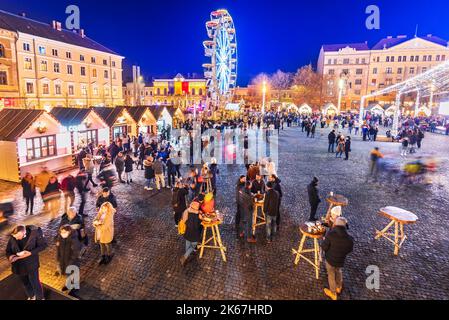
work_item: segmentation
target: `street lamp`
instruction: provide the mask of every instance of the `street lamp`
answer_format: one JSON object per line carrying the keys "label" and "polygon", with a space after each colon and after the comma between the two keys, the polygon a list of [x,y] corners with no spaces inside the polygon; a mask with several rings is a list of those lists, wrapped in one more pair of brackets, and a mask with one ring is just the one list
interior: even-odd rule
{"label": "street lamp", "polygon": [[267,91],[267,81],[265,80],[263,81],[262,90],[263,95],[262,100],[262,114],[265,114],[266,95]]}
{"label": "street lamp", "polygon": [[341,112],[341,106],[343,90],[345,85],[345,80],[342,78],[340,78],[338,85],[339,89],[338,104],[338,113],[340,116]]}

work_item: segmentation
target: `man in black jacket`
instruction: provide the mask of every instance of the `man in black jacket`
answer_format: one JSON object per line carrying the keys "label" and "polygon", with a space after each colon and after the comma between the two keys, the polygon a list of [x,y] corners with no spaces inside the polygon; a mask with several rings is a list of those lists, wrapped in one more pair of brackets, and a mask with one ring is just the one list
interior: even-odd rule
{"label": "man in black jacket", "polygon": [[265,195],[264,207],[264,211],[266,216],[266,221],[267,243],[271,243],[273,235],[275,235],[277,231],[277,226],[276,221],[278,216],[279,206],[279,196],[278,192],[273,189],[274,185],[272,182],[268,182],[266,186],[267,191]]}
{"label": "man in black jacket", "polygon": [[239,192],[239,203],[241,210],[243,221],[243,227],[240,234],[246,236],[247,242],[250,243],[257,243],[252,233],[253,213],[253,202],[254,200],[252,196],[251,191],[252,183],[249,181],[247,181],[244,188]]}
{"label": "man in black jacket", "polygon": [[40,265],[39,260],[39,253],[46,249],[47,245],[41,229],[34,226],[17,226],[12,232],[6,248],[6,256],[11,264],[13,274],[18,275],[24,286],[29,301],[30,300],[43,300],[44,298],[43,289],[39,279],[39,269]]}
{"label": "man in black jacket", "polygon": [[308,187],[308,192],[309,202],[311,206],[311,211],[309,219],[309,221],[316,221],[316,215],[318,207],[321,201],[319,197],[319,193],[317,188],[318,184],[318,178],[314,177],[311,183]]}
{"label": "man in black jacket", "polygon": [[334,153],[335,151],[335,144],[337,137],[334,129],[328,136],[328,140],[329,144],[328,149],[328,153]]}
{"label": "man in black jacket", "polygon": [[328,272],[329,289],[325,289],[324,291],[326,295],[333,300],[337,300],[338,296],[342,291],[343,285],[343,278],[342,271],[345,262],[346,256],[353,251],[354,239],[347,233],[347,220],[342,217],[336,219],[333,230],[332,228],[326,236],[321,246],[325,254],[327,274]]}
{"label": "man in black jacket", "polygon": [[98,197],[96,204],[96,208],[99,209],[100,209],[103,204],[107,202],[111,203],[112,205],[115,209],[118,207],[115,195],[113,194],[112,193],[109,188],[105,188],[102,190],[102,194]]}
{"label": "man in black jacket", "polygon": [[244,190],[246,181],[246,176],[242,175],[241,175],[237,183],[236,188],[236,204],[237,208],[235,220],[235,224],[237,232],[237,237],[240,237],[240,225],[242,214],[242,210],[240,204],[239,198],[240,196],[240,192]]}

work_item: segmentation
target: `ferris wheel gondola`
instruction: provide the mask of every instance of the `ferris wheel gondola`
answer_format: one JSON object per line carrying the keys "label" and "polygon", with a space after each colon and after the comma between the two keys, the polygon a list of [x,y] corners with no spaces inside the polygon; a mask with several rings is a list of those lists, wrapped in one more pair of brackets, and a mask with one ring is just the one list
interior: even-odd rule
{"label": "ferris wheel gondola", "polygon": [[210,21],[206,22],[206,27],[209,40],[204,41],[203,44],[205,51],[205,56],[212,61],[203,65],[205,78],[207,79],[207,84],[210,100],[217,106],[222,106],[231,101],[234,89],[237,82],[237,68],[238,64],[237,55],[237,50],[236,31],[232,17],[227,10],[222,9],[211,12]]}

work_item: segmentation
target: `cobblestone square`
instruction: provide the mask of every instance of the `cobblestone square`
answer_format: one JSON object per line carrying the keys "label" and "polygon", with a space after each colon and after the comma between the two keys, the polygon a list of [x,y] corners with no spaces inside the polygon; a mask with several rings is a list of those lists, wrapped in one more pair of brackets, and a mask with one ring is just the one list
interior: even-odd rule
{"label": "cobblestone square", "polygon": [[[178,261],[184,250],[184,240],[177,235],[172,214],[170,190],[156,191],[144,191],[143,171],[135,171],[135,182],[131,186],[121,185],[114,190],[120,204],[116,217],[116,239],[114,260],[107,266],[98,266],[99,248],[92,241],[82,261],[80,298],[88,300],[95,299],[115,300],[120,299],[161,299],[190,300],[195,299],[324,300],[323,288],[327,285],[325,267],[321,266],[320,279],[316,280],[311,266],[303,262],[295,267],[292,249],[297,248],[300,240],[299,227],[310,216],[306,186],[315,175],[320,178],[320,194],[323,198],[332,191],[347,196],[350,205],[343,210],[350,223],[350,233],[355,239],[355,250],[348,258],[345,271],[345,290],[342,295],[343,300],[363,299],[449,299],[449,284],[447,280],[449,263],[449,237],[448,232],[449,184],[448,173],[449,141],[447,136],[427,134],[421,153],[433,153],[444,159],[439,178],[429,187],[415,185],[395,191],[395,185],[366,182],[370,150],[378,145],[383,153],[399,153],[399,144],[362,142],[360,138],[354,138],[350,161],[344,161],[327,152],[327,128],[319,133],[315,139],[308,139],[298,127],[282,130],[279,139],[279,175],[284,193],[280,233],[271,244],[266,244],[264,228],[258,230],[256,245],[249,244],[237,239],[234,227],[235,203],[235,184],[240,174],[247,173],[242,165],[220,166],[216,208],[225,214],[225,223],[221,228],[222,239],[227,248],[227,264],[222,261],[219,252],[206,251],[203,260],[196,259],[183,268]],[[41,254],[41,278],[43,282],[60,290],[65,280],[54,276],[56,265],[53,241],[58,222],[50,223],[48,218],[37,215],[30,218],[23,216],[24,207],[19,186],[0,181],[1,194],[14,194],[16,213],[10,220],[10,224],[1,230],[0,247],[5,250],[8,229],[16,223],[41,225],[50,247]],[[420,218],[416,225],[406,226],[407,239],[397,258],[393,254],[393,246],[385,240],[374,241],[375,229],[381,229],[389,222],[378,215],[378,210],[386,206],[397,206],[413,212]],[[380,268],[380,289],[377,293],[366,288],[366,268],[372,265]],[[86,222],[91,240],[93,236],[92,218],[95,214],[95,193],[89,195],[85,212],[90,215]],[[0,260],[0,280],[10,274],[10,266],[3,254]],[[326,208],[323,202],[318,210],[324,216]],[[41,199],[35,198],[40,210]]]}

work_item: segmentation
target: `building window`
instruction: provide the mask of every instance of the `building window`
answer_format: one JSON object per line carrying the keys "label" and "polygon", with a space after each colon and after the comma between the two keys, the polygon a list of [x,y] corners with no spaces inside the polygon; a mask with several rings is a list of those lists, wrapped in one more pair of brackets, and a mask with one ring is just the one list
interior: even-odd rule
{"label": "building window", "polygon": [[7,76],[7,75],[6,71],[0,71],[0,85],[8,85]]}
{"label": "building window", "polygon": [[108,64],[106,59],[103,59],[103,65],[105,66],[109,65]]}
{"label": "building window", "polygon": [[61,95],[62,91],[61,89],[61,85],[57,84],[55,86],[55,94],[57,95]]}
{"label": "building window", "polygon": [[107,79],[109,78],[109,74],[107,70],[105,70],[104,73],[104,78]]}
{"label": "building window", "polygon": [[71,52],[66,52],[66,57],[67,59],[71,59],[72,57]]}
{"label": "building window", "polygon": [[81,93],[83,96],[87,96],[87,87],[84,83],[82,86],[81,84]]}
{"label": "building window", "polygon": [[86,131],[80,131],[78,137],[79,135],[79,143],[78,148],[81,149],[82,147],[86,147],[88,145],[92,143],[95,146],[99,145],[98,144],[98,130],[88,130]]}
{"label": "building window", "polygon": [[425,54],[423,57],[423,61],[426,62],[427,61],[427,57]]}
{"label": "building window", "polygon": [[71,96],[75,95],[74,94],[74,87],[73,85],[69,85],[68,88],[68,94]]}
{"label": "building window", "polygon": [[328,72],[329,75],[334,75],[335,74],[335,70],[333,69],[329,69]]}
{"label": "building window", "polygon": [[95,87],[93,89],[93,94],[94,96],[98,96],[98,89],[99,88]]}
{"label": "building window", "polygon": [[344,60],[343,58],[343,64],[348,65],[346,64],[350,64],[350,59],[345,58]]}
{"label": "building window", "polygon": [[110,96],[110,92],[109,87],[105,87],[104,90],[105,97],[106,96]]}
{"label": "building window", "polygon": [[54,71],[55,73],[59,73],[60,71],[60,67],[59,63],[54,63]]}
{"label": "building window", "polygon": [[27,94],[33,94],[34,92],[34,84],[31,82],[27,82],[26,85]]}
{"label": "building window", "polygon": [[30,58],[25,58],[24,63],[24,68],[27,70],[31,70],[33,69],[32,64],[32,59]]}
{"label": "building window", "polygon": [[330,65],[332,64],[332,59],[328,59],[327,64]]}
{"label": "building window", "polygon": [[80,61],[84,62],[85,60],[85,59],[84,55],[80,55]]}
{"label": "building window", "polygon": [[49,157],[55,156],[57,155],[56,140],[56,135],[48,136],[34,138],[26,140],[27,150],[27,161],[37,160]]}
{"label": "building window", "polygon": [[422,73],[425,73],[427,71],[427,67],[422,67]]}
{"label": "building window", "polygon": [[117,97],[118,93],[117,88],[113,88],[112,92],[113,96],[113,97]]}
{"label": "building window", "polygon": [[391,56],[391,60],[390,58],[391,62],[395,62],[395,57],[393,56]]}
{"label": "building window", "polygon": [[415,62],[419,62],[419,56],[415,56]]}
{"label": "building window", "polygon": [[44,55],[46,55],[46,48],[42,46],[39,46],[38,50],[39,52],[39,54]]}
{"label": "building window", "polygon": [[67,65],[67,73],[71,75],[73,75],[73,66],[71,65]]}
{"label": "building window", "polygon": [[360,79],[356,79],[355,81],[355,85],[362,85],[362,80]]}
{"label": "building window", "polygon": [[0,58],[6,57],[5,50],[4,46],[1,44],[0,45]]}
{"label": "building window", "polygon": [[96,63],[96,58],[95,57],[91,57],[91,63],[94,64]]}
{"label": "building window", "polygon": [[432,61],[432,55],[430,55],[429,54],[428,59],[429,62]]}
{"label": "building window", "polygon": [[95,79],[97,76],[97,71],[98,70],[94,69],[92,71],[92,75]]}
{"label": "building window", "polygon": [[44,61],[41,61],[40,67],[40,71],[45,72],[49,71],[48,70],[48,65],[47,61],[43,60]]}
{"label": "building window", "polygon": [[436,61],[440,61],[440,55],[437,55],[436,57]]}
{"label": "building window", "polygon": [[363,73],[363,69],[357,69],[356,72],[357,75],[362,75]]}
{"label": "building window", "polygon": [[398,58],[398,62],[402,62],[402,56],[399,56]]}
{"label": "building window", "polygon": [[392,74],[393,72],[392,73],[392,68],[391,67],[387,67],[386,70],[386,74]]}
{"label": "building window", "polygon": [[397,71],[398,74],[402,74],[403,69],[402,68],[398,68]]}
{"label": "building window", "polygon": [[86,68],[85,67],[81,67],[80,70],[81,77],[82,76],[86,76]]}
{"label": "building window", "polygon": [[362,58],[362,64],[366,64],[366,59],[364,58]]}
{"label": "building window", "polygon": [[378,69],[377,68],[373,68],[373,74],[377,74],[378,73]]}
{"label": "building window", "polygon": [[390,62],[390,57],[388,55],[386,58],[386,62]]}
{"label": "building window", "polygon": [[52,49],[52,55],[56,57],[58,56],[58,50],[56,49]]}
{"label": "building window", "polygon": [[349,75],[349,69],[343,69],[342,72],[344,75]]}
{"label": "building window", "polygon": [[441,60],[441,61],[445,61],[446,57],[446,55],[442,55]]}
{"label": "building window", "polygon": [[114,79],[115,81],[116,77],[116,73],[114,70],[112,73],[112,79]]}
{"label": "building window", "polygon": [[412,67],[409,69],[409,73],[411,74],[415,74],[415,69],[416,68]]}
{"label": "building window", "polygon": [[168,90],[167,92],[167,88],[164,88],[164,96],[167,96]]}
{"label": "building window", "polygon": [[112,67],[116,67],[116,62],[114,61],[112,61]]}
{"label": "building window", "polygon": [[30,44],[28,43],[23,43],[23,50],[28,52],[32,51],[30,49]]}
{"label": "building window", "polygon": [[44,83],[42,89],[42,91],[44,95],[48,95],[50,93],[49,90],[49,85],[48,83]]}
{"label": "building window", "polygon": [[334,64],[336,65],[338,63],[337,59],[334,59]]}
{"label": "building window", "polygon": [[410,59],[411,62],[414,62],[414,56],[411,56]]}

